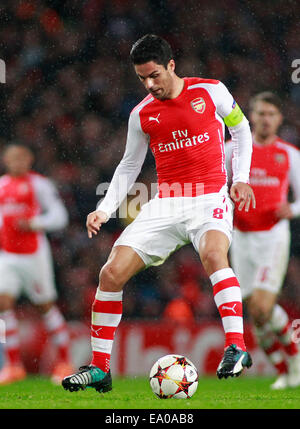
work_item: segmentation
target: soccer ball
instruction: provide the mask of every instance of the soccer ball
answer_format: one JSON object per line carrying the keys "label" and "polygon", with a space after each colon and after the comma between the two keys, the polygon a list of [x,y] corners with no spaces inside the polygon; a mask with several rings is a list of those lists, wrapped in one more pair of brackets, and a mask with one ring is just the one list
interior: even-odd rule
{"label": "soccer ball", "polygon": [[198,385],[198,373],[196,368],[192,362],[187,358],[183,356],[174,354],[170,354],[158,359],[152,367],[149,376],[151,389],[156,396],[162,399],[174,398],[183,399],[189,398],[196,392]]}

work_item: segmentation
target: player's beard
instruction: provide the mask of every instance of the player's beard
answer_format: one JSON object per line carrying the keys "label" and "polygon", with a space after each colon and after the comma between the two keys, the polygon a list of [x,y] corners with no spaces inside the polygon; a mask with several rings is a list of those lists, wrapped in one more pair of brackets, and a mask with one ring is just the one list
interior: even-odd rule
{"label": "player's beard", "polygon": [[157,89],[159,90],[154,91],[150,91],[151,95],[154,97],[158,99],[163,99],[164,93],[163,89],[161,88]]}
{"label": "player's beard", "polygon": [[164,100],[172,98],[170,97],[171,91],[169,91],[163,88],[159,88],[159,91],[157,92],[150,92],[152,96],[159,100]]}
{"label": "player's beard", "polygon": [[150,91],[151,95],[157,99],[160,100],[165,100],[171,98],[172,88],[172,80],[170,76],[168,75],[161,81],[162,85],[155,91]]}

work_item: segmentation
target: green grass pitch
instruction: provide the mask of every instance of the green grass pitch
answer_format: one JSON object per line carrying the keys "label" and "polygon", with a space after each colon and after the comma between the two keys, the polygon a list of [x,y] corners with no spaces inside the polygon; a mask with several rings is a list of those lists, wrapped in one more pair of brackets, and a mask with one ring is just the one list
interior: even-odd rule
{"label": "green grass pitch", "polygon": [[55,386],[45,377],[32,376],[23,381],[0,387],[0,409],[157,409],[246,409],[300,409],[300,387],[295,389],[289,389],[282,391],[271,391],[269,387],[274,378],[243,376],[239,378],[219,380],[215,377],[206,377],[200,378],[197,391],[192,398],[186,400],[174,399],[163,400],[156,398],[152,392],[147,378],[138,377],[134,378],[113,378],[113,391],[103,394],[99,394],[93,389],[88,389],[84,391],[72,392],[65,391],[61,386]]}

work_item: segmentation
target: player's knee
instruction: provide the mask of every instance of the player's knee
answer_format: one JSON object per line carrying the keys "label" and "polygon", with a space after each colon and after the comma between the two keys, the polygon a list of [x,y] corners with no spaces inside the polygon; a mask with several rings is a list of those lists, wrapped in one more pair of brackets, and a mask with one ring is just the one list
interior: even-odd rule
{"label": "player's knee", "polygon": [[269,303],[264,301],[260,301],[253,299],[255,300],[250,301],[248,305],[248,309],[251,316],[256,326],[262,326],[269,321],[269,320],[271,316],[272,308],[269,304]]}
{"label": "player's knee", "polygon": [[102,268],[99,275],[99,287],[104,291],[118,291],[122,290],[123,286],[123,282],[121,273],[117,265],[112,263],[107,262]]}
{"label": "player's knee", "polygon": [[227,261],[222,251],[218,249],[212,249],[204,251],[201,257],[202,263],[205,269],[209,274],[214,272],[220,269],[220,266],[223,266]]}
{"label": "player's knee", "polygon": [[36,305],[36,307],[41,314],[45,314],[54,306],[54,302],[52,301],[51,301],[41,304]]}
{"label": "player's knee", "polygon": [[14,306],[14,298],[8,295],[0,295],[0,312],[3,312],[12,309]]}

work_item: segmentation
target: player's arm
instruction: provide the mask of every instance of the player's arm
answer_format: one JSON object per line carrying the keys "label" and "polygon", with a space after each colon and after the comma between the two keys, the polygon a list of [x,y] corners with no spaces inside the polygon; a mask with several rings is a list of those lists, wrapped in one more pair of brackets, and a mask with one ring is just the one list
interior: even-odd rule
{"label": "player's arm", "polygon": [[300,167],[300,151],[295,147],[290,146],[288,149],[289,159],[290,164],[289,177],[289,181],[292,191],[294,199],[292,203],[288,202],[284,202],[278,209],[275,214],[281,219],[291,219],[300,216],[300,173],[299,175]]}
{"label": "player's arm", "polygon": [[230,141],[225,143],[225,161],[228,183],[232,183],[232,142]]}
{"label": "player's arm", "polygon": [[137,110],[134,110],[131,114],[129,119],[126,146],[123,157],[116,169],[104,199],[101,201],[96,210],[88,215],[86,223],[89,238],[98,233],[102,224],[108,221],[111,216],[118,208],[134,184],[140,172],[146,156],[148,148],[148,138],[141,128],[139,115]]}
{"label": "player's arm", "polygon": [[232,185],[230,191],[230,196],[234,201],[239,203],[238,209],[248,211],[251,203],[254,209],[256,205],[254,193],[252,189],[248,184],[252,154],[252,137],[250,127],[248,121],[228,90],[223,83],[219,82],[216,91],[216,95],[217,113],[221,116],[231,135],[232,147],[232,158],[231,162],[232,170]]}
{"label": "player's arm", "polygon": [[50,232],[62,229],[66,227],[68,223],[68,213],[60,197],[55,185],[47,178],[39,176],[36,176],[33,180],[36,196],[40,204],[42,211],[39,215],[35,216],[29,220],[29,226],[31,230]]}

